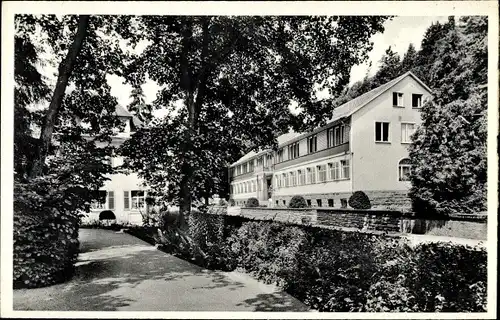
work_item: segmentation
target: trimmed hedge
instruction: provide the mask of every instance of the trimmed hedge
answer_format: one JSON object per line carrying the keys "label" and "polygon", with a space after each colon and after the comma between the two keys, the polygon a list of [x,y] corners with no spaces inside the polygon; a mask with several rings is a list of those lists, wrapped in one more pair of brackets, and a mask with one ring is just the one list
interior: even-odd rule
{"label": "trimmed hedge", "polygon": [[348,201],[349,205],[350,206],[355,209],[369,209],[371,208],[371,204],[369,199],[367,195],[362,191],[355,191],[350,197]]}
{"label": "trimmed hedge", "polygon": [[77,258],[79,245],[78,236],[78,229],[79,217],[75,210],[71,210],[71,206],[79,200],[73,199],[77,194],[64,191],[43,180],[26,184],[15,184],[14,215],[14,230],[13,274],[14,288],[23,288],[42,287],[65,281],[73,275],[74,267]]}
{"label": "trimmed hedge", "polygon": [[259,207],[259,202],[257,198],[252,197],[250,198],[246,201],[246,207]]}
{"label": "trimmed hedge", "polygon": [[411,246],[403,239],[382,235],[326,229],[310,226],[299,226],[266,221],[250,221],[241,217],[205,213],[191,213],[189,218],[190,250],[184,251],[181,256],[207,268],[231,271],[238,268],[268,283],[276,283],[292,295],[318,311],[345,312],[390,312],[434,312],[438,311],[469,312],[484,312],[486,308],[487,255],[485,249],[447,243],[434,243]]}
{"label": "trimmed hedge", "polygon": [[306,208],[309,206],[304,198],[304,197],[296,195],[297,196],[293,196],[290,201],[288,207],[291,208]]}

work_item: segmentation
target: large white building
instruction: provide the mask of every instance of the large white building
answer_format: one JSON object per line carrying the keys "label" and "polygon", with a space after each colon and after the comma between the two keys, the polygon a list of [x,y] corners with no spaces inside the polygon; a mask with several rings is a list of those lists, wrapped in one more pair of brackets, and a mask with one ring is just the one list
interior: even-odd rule
{"label": "large white building", "polygon": [[409,206],[408,192],[410,185],[407,176],[411,169],[408,157],[408,147],[411,142],[410,136],[421,122],[420,109],[424,100],[431,95],[431,90],[410,71],[399,77],[356,98],[334,109],[331,118],[326,125],[307,133],[289,133],[278,138],[279,150],[275,152],[268,150],[249,153],[230,166],[229,180],[231,193],[230,197],[241,207],[249,197],[257,197],[260,203],[272,206],[286,206],[294,195],[303,195],[311,206],[324,207],[340,207],[346,204],[349,197],[354,191],[361,190],[367,194],[375,207]]}

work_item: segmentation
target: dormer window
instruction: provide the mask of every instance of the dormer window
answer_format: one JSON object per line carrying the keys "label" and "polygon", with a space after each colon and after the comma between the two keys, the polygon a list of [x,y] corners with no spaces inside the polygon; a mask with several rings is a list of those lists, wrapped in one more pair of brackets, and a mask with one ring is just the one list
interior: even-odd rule
{"label": "dormer window", "polygon": [[422,106],[423,95],[421,94],[412,94],[412,107],[415,108],[421,108]]}
{"label": "dormer window", "polygon": [[403,100],[403,93],[399,92],[393,92],[393,106],[398,107],[404,107]]}

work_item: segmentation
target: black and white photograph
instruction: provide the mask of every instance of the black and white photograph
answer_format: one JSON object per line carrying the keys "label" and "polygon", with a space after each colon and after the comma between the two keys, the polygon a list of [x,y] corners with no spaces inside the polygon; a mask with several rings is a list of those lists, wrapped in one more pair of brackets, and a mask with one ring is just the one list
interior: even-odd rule
{"label": "black and white photograph", "polygon": [[422,318],[494,318],[496,313],[498,174],[498,5],[497,1],[283,2],[26,2],[2,2],[1,317],[232,318]]}

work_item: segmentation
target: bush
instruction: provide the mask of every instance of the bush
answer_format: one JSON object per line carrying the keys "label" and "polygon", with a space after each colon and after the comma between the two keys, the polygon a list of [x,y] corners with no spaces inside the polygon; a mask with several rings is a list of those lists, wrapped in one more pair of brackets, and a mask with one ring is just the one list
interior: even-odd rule
{"label": "bush", "polygon": [[291,208],[307,208],[308,206],[306,201],[304,198],[304,197],[296,195],[297,196],[293,196],[290,201],[288,207]]}
{"label": "bush", "polygon": [[355,209],[369,209],[371,208],[371,204],[369,199],[367,195],[362,191],[355,191],[350,197],[348,201],[349,205],[350,206]]}
{"label": "bush", "polygon": [[14,237],[13,272],[14,288],[25,287],[29,288],[46,286],[65,281],[73,275],[74,267],[77,258],[79,245],[78,234],[79,216],[74,206],[79,200],[74,198],[79,194],[59,188],[48,180],[41,179],[32,181],[28,184],[22,184],[16,183],[14,191]]}
{"label": "bush", "polygon": [[233,199],[229,199],[229,206],[233,206],[231,207],[235,206],[235,200]]}
{"label": "bush", "polygon": [[252,197],[250,198],[246,201],[246,207],[259,207],[259,202],[257,198]]}

